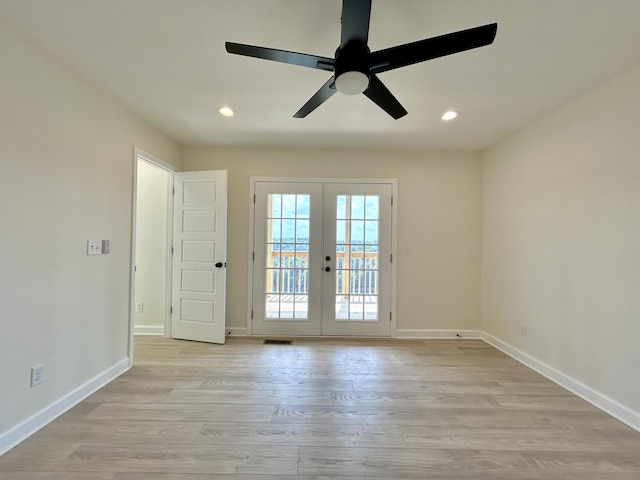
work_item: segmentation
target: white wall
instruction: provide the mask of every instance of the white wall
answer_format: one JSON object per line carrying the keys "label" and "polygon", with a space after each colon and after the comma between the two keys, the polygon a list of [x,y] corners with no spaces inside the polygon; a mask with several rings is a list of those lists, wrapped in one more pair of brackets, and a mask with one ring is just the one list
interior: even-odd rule
{"label": "white wall", "polygon": [[[234,148],[185,148],[183,152],[183,170],[228,169],[229,175],[227,301],[227,326],[239,332],[246,327],[249,196],[250,176],[381,178],[398,178],[397,326],[399,335],[433,334],[435,330],[479,330],[479,301],[480,155],[475,153],[422,153],[371,151]],[[412,254],[405,254],[405,245],[412,248]]]}
{"label": "white wall", "polygon": [[143,305],[143,311],[135,313],[135,334],[163,334],[167,297],[166,293],[167,279],[168,192],[170,175],[168,171],[139,159],[137,174],[136,233],[136,242],[135,261],[136,265],[135,284],[135,303]]}
{"label": "white wall", "polygon": [[[68,396],[100,374],[122,364],[128,356],[130,259],[134,144],[177,166],[181,158],[179,146],[80,79],[7,25],[0,25],[0,63],[2,70],[0,85],[0,375],[0,451],[23,433],[24,422],[42,410]],[[111,239],[110,255],[90,256],[85,255],[87,239]],[[30,367],[43,363],[45,367],[45,382],[36,388],[29,387]]]}
{"label": "white wall", "polygon": [[[640,235],[640,66],[546,117],[487,151],[483,163],[483,223],[482,328],[491,335],[582,385],[607,403],[608,399],[640,427]],[[520,336],[520,324],[528,325],[528,337]]]}

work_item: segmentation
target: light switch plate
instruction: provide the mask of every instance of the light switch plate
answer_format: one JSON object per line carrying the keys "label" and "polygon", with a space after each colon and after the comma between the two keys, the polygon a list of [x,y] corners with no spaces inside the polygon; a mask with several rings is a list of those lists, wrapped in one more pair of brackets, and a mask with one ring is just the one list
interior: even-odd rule
{"label": "light switch plate", "polygon": [[87,255],[100,255],[101,253],[101,248],[102,246],[100,241],[98,240],[87,240]]}

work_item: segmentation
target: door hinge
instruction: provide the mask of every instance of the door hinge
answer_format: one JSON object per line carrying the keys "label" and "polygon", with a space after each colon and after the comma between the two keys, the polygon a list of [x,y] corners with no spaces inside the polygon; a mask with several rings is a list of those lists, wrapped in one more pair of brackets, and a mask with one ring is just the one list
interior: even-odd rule
{"label": "door hinge", "polygon": [[390,316],[389,317],[391,323],[392,321],[392,312],[390,312]]}
{"label": "door hinge", "polygon": [[252,261],[255,261],[255,252],[252,252]]}
{"label": "door hinge", "polygon": [[393,254],[390,254],[390,263],[394,262],[393,261]]}
{"label": "door hinge", "polygon": [[173,312],[173,308],[174,307],[170,306],[170,314],[174,313]]}
{"label": "door hinge", "polygon": [[175,185],[172,189],[172,194],[175,195]]}
{"label": "door hinge", "polygon": [[171,246],[171,255],[175,254],[174,253],[174,248],[175,247]]}
{"label": "door hinge", "polygon": [[256,201],[256,194],[254,194],[253,197],[253,202],[255,205]]}
{"label": "door hinge", "polygon": [[254,312],[252,308],[251,313],[251,319],[255,318],[254,317]]}
{"label": "door hinge", "polygon": [[391,196],[391,206],[393,206],[394,202],[394,198],[395,197]]}

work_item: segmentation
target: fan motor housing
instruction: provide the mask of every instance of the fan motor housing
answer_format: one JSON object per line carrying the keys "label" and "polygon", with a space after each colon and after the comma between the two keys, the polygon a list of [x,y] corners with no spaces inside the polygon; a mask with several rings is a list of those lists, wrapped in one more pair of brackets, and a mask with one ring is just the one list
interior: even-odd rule
{"label": "fan motor housing", "polygon": [[338,47],[335,53],[335,65],[334,69],[335,79],[344,73],[354,71],[363,73],[369,77],[370,70],[369,59],[370,50],[366,44],[358,41],[350,41],[343,47]]}

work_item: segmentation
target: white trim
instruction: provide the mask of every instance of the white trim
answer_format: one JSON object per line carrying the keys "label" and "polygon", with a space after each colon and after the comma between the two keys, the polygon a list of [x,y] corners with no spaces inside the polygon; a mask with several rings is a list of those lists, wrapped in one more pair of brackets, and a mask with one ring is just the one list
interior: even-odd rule
{"label": "white trim", "polygon": [[226,330],[227,336],[234,336],[238,337],[240,336],[244,337],[248,336],[248,333],[247,328],[241,327],[229,327],[227,326],[225,330]]}
{"label": "white trim", "polygon": [[129,311],[128,326],[129,330],[128,341],[128,364],[129,368],[133,366],[134,350],[134,328],[136,311],[135,304],[135,275],[136,243],[136,228],[137,220],[136,216],[137,206],[137,196],[138,168],[139,148],[134,146],[134,152],[132,166],[132,198],[131,205],[130,242],[129,302]]}
{"label": "white trim", "polygon": [[[248,237],[247,272],[247,290],[246,330],[248,334],[252,334],[253,330],[253,299],[254,287],[253,283],[254,277],[254,266],[255,256],[254,252],[255,240],[255,212],[256,190],[256,185],[259,179],[269,177],[256,177],[250,176],[249,221]],[[226,327],[228,331],[230,327]]]}
{"label": "white trim", "polygon": [[456,330],[434,329],[397,329],[395,338],[400,339],[456,339],[460,338],[465,339],[481,339],[481,331],[477,330]]}
{"label": "white trim", "polygon": [[328,183],[377,184],[375,183],[384,184],[397,184],[397,179],[393,178],[376,178],[378,177],[367,178],[363,177],[359,178],[343,178],[321,177],[281,177],[259,176],[250,176],[250,181],[252,185],[257,182],[293,183]]}
{"label": "white trim", "polygon": [[0,456],[58,417],[107,384],[129,369],[129,359],[125,358],[92,379],[11,429],[0,436]]}
{"label": "white trim", "polygon": [[165,328],[161,325],[157,325],[153,326],[149,325],[134,325],[134,335],[154,335],[163,336],[165,332]]}
{"label": "white trim", "polygon": [[173,255],[172,251],[173,247],[173,232],[174,210],[175,174],[175,172],[169,172],[167,179],[167,201],[166,210],[167,214],[166,233],[166,242],[167,248],[165,262],[165,298],[164,321],[164,329],[163,334],[165,338],[172,338],[171,314],[173,287]]}
{"label": "white trim", "polygon": [[166,170],[173,173],[180,170],[173,165],[161,159],[137,146],[134,146],[134,157],[136,160],[140,158],[158,167]]}
{"label": "white trim", "polygon": [[568,390],[586,401],[636,430],[640,432],[640,413],[629,408],[573,378],[557,370],[545,363],[516,348],[486,332],[482,332],[482,340],[513,358],[528,367]]}
{"label": "white trim", "polygon": [[398,201],[398,186],[397,179],[389,179],[392,188],[391,197],[391,240],[390,251],[392,259],[390,266],[390,304],[389,304],[391,315],[390,338],[397,338],[397,266],[398,262],[397,241],[397,237],[398,213],[397,209]]}

